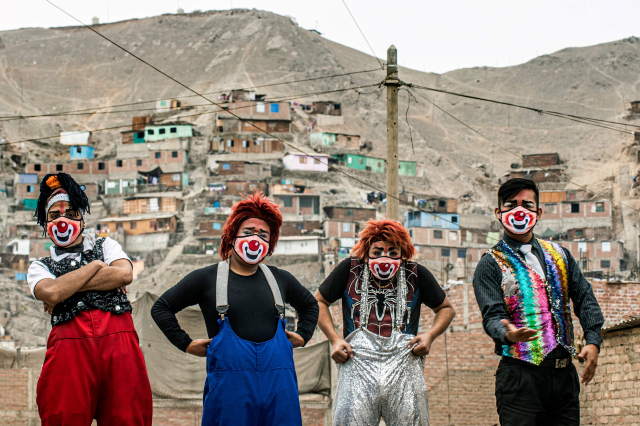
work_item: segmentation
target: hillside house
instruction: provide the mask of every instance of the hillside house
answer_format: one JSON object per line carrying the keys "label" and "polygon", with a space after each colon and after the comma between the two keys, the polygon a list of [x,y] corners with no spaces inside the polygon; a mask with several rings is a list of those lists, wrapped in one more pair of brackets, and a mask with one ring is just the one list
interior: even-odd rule
{"label": "hillside house", "polygon": [[156,101],[156,111],[159,112],[167,112],[181,107],[181,101],[174,99],[167,99],[165,100],[160,100]]}
{"label": "hillside house", "polygon": [[140,214],[156,212],[175,212],[180,210],[182,206],[182,192],[165,193],[137,194],[135,196],[126,198],[123,203],[123,214],[127,215],[136,214]]}
{"label": "hillside house", "polygon": [[414,228],[439,228],[456,230],[460,229],[459,215],[456,213],[440,213],[434,214],[421,211],[410,211],[405,214],[405,221],[404,225],[407,229]]}
{"label": "hillside house", "polygon": [[[338,164],[352,169],[370,171],[376,173],[385,173],[386,169],[386,160],[380,158],[346,153],[348,154],[338,154],[333,157]],[[399,176],[416,176],[416,162],[412,161],[407,161],[399,160]]]}
{"label": "hillside house", "polygon": [[70,132],[60,132],[60,144],[65,145],[70,145],[74,146],[81,145],[88,145],[91,140],[91,132],[82,131]]}
{"label": "hillside house", "polygon": [[519,178],[530,179],[538,183],[545,183],[550,182],[555,183],[562,182],[564,178],[565,170],[563,166],[551,166],[544,169],[532,168],[531,167],[520,170],[513,170],[504,174],[501,180],[503,182],[512,178]]}
{"label": "hillside house", "polygon": [[199,222],[199,236],[216,236],[220,237],[222,234],[222,229],[224,228],[226,221],[224,220],[208,220]]}
{"label": "hillside house", "polygon": [[582,227],[580,228],[574,228],[566,230],[566,240],[571,241],[609,241],[614,238],[613,229],[609,227]]}
{"label": "hillside house", "polygon": [[331,220],[346,222],[360,222],[362,223],[376,218],[376,209],[373,207],[365,207],[357,206],[353,207],[349,206],[327,206],[322,209],[330,221]]}
{"label": "hillside house", "polygon": [[560,159],[558,153],[550,153],[546,154],[533,154],[523,155],[523,168],[536,167],[543,167],[556,166],[560,165]]}
{"label": "hillside house", "polygon": [[621,263],[624,258],[624,248],[622,243],[618,241],[569,241],[559,243],[570,251],[583,271],[599,271],[612,272],[621,270]]}
{"label": "hillside house", "polygon": [[457,213],[458,206],[458,202],[456,199],[444,198],[429,198],[423,199],[414,197],[414,201],[415,205],[419,207],[423,210],[430,212],[439,213]]}
{"label": "hillside house", "polygon": [[[351,239],[355,239],[359,231],[359,223],[352,221],[330,220],[325,220],[323,223],[323,229],[325,238],[342,240],[346,238]],[[340,244],[341,247],[352,246],[348,245]]]}
{"label": "hillside house", "polygon": [[278,139],[268,139],[256,137],[234,137],[232,138],[213,138],[210,149],[212,151],[222,153],[272,153],[283,152],[283,145]]}
{"label": "hillside house", "polygon": [[167,123],[148,125],[145,127],[144,134],[144,142],[155,142],[168,139],[183,138],[189,138],[194,136],[192,124],[183,122],[173,122],[171,123]]}
{"label": "hillside house", "polygon": [[26,166],[26,172],[30,174],[36,174],[39,178],[43,177],[47,174],[60,172],[71,173],[83,173],[93,175],[109,175],[108,161],[83,161],[81,162],[75,162],[75,166],[72,166],[73,163],[69,162],[61,163],[28,163]]}
{"label": "hillside house", "polygon": [[284,179],[277,183],[272,183],[270,186],[270,194],[281,194],[288,195],[286,194],[307,193],[312,193],[312,188],[308,188],[308,182],[305,180]]}
{"label": "hillside house", "polygon": [[290,255],[313,254],[321,254],[321,249],[320,238],[317,236],[281,236],[274,250],[274,255]]}
{"label": "hillside house", "polygon": [[241,133],[245,132],[254,133],[263,131],[281,133],[289,133],[291,120],[289,106],[288,102],[275,103],[271,103],[259,101],[238,101],[236,102],[225,103],[222,107],[223,111],[218,113],[215,120],[216,126],[216,130],[220,133]]}
{"label": "hillside house", "polygon": [[317,114],[338,116],[342,116],[342,111],[341,104],[336,102],[330,101],[313,101],[313,112]]}
{"label": "hillside house", "polygon": [[458,246],[462,246],[462,232],[460,229],[416,227],[409,227],[408,230],[414,244],[433,246],[443,246],[447,247]]}
{"label": "hillside house", "polygon": [[[598,201],[591,200],[552,202],[542,202],[543,197],[541,197],[541,206],[543,213],[538,225],[542,229],[550,228],[559,233],[566,233],[571,229],[604,228],[612,229],[613,225],[613,214],[611,202],[607,199],[597,200]],[[580,193],[573,193],[577,199]],[[564,195],[558,195],[557,198],[562,199]],[[548,195],[545,195],[545,199],[548,199]]]}
{"label": "hillside house", "polygon": [[[18,183],[14,185],[14,197],[26,207],[30,208],[35,206],[37,200],[40,194],[40,183],[38,180],[37,183]],[[99,192],[99,187],[97,183],[83,183],[81,178],[79,184],[84,187],[84,190],[90,201],[97,199]],[[35,202],[24,202],[28,200],[32,200]],[[36,176],[35,174],[30,176]]]}
{"label": "hillside house", "polygon": [[127,130],[121,132],[122,138],[122,144],[136,144],[145,143],[145,132],[144,128],[140,130]]}
{"label": "hillside house", "polygon": [[138,186],[145,187],[151,190],[167,188],[173,188],[178,189],[189,185],[189,177],[188,173],[182,171],[183,167],[182,164],[166,164],[160,167],[156,167],[148,172],[139,171]]}
{"label": "hillside house", "polygon": [[283,161],[284,168],[288,170],[313,171],[322,172],[327,172],[328,168],[329,156],[322,154],[314,154],[313,156],[309,156],[301,154],[295,154],[291,153],[284,156]]}
{"label": "hillside house", "polygon": [[282,236],[293,236],[314,235],[318,235],[322,234],[322,226],[320,221],[296,220],[294,219],[284,220],[280,231]]}
{"label": "hillside house", "polygon": [[100,220],[99,231],[119,241],[127,252],[149,252],[167,248],[169,244],[171,234],[176,232],[178,222],[175,213],[161,213],[149,213],[124,217],[108,217]]}
{"label": "hillside house", "polygon": [[90,146],[70,146],[70,159],[94,159],[94,148]]}
{"label": "hillside house", "polygon": [[222,176],[227,175],[241,175],[245,174],[257,177],[267,177],[271,176],[271,165],[241,161],[223,161],[218,163],[218,175]]}
{"label": "hillside house", "polygon": [[136,192],[137,180],[135,177],[130,177],[128,178],[113,178],[107,179],[102,182],[102,186],[104,195],[127,194],[132,194]]}
{"label": "hillside house", "polygon": [[352,135],[337,133],[317,132],[309,133],[310,139],[310,146],[334,146],[347,149],[360,149],[360,135]]}
{"label": "hillside house", "polygon": [[273,201],[279,205],[285,220],[320,221],[322,220],[321,211],[321,199],[319,195],[315,194],[293,194],[289,195],[279,194],[273,194],[271,197]]}
{"label": "hillside house", "polygon": [[226,181],[226,194],[238,196],[243,195],[251,195],[255,191],[259,191],[268,196],[268,187],[265,182],[257,181],[245,181],[235,180],[233,181]]}

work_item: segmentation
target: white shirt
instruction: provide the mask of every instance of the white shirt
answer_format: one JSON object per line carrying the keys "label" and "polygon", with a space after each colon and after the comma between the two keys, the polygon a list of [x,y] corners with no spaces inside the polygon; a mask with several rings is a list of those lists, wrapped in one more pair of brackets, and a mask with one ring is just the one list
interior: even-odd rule
{"label": "white shirt", "polygon": [[[52,274],[45,264],[36,260],[29,267],[27,275],[27,282],[34,298],[36,297],[34,291],[37,283],[44,279],[56,279],[56,276]],[[106,236],[102,247],[103,249],[104,261],[108,266],[116,260],[125,259],[131,261],[118,242]],[[50,247],[51,257],[54,261],[59,261],[64,258],[70,256],[74,259],[80,261],[81,257],[81,253],[65,253],[59,256],[55,253],[55,244]],[[92,250],[95,243],[85,236],[83,242],[83,251]]]}

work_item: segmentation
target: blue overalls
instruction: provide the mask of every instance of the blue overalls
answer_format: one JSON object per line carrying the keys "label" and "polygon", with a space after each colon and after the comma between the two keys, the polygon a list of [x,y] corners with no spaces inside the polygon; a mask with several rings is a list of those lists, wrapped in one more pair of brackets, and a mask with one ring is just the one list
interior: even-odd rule
{"label": "blue overalls", "polygon": [[279,323],[274,337],[266,342],[257,343],[238,338],[225,315],[228,310],[227,293],[229,265],[226,261],[218,264],[216,287],[216,308],[221,317],[218,321],[219,333],[212,340],[207,351],[207,376],[204,388],[204,396],[202,426],[302,426],[302,420],[298,392],[297,379],[293,358],[292,345],[285,334],[284,306],[279,288],[271,271],[263,264],[259,265],[269,284],[280,316],[275,318]]}

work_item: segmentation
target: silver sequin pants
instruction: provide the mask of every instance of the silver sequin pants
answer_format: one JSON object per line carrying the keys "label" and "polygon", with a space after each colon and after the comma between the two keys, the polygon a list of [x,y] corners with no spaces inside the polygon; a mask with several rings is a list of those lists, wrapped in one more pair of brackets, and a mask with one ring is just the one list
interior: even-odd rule
{"label": "silver sequin pants", "polygon": [[414,336],[395,332],[389,337],[382,337],[365,330],[357,330],[344,339],[351,345],[354,357],[339,365],[338,382],[333,412],[333,426],[378,426],[382,417],[388,426],[429,426],[429,416],[427,386],[423,374],[425,358],[415,356],[407,346]]}

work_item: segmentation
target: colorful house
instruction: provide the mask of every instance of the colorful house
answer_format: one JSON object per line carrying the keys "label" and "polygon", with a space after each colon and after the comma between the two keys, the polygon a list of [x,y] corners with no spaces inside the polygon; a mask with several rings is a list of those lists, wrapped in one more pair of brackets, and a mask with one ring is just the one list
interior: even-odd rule
{"label": "colorful house", "polygon": [[70,146],[70,159],[94,159],[94,148],[90,146]]}
{"label": "colorful house", "polygon": [[[178,122],[176,123],[171,123],[152,125],[146,125],[144,132],[144,141],[149,142],[161,141],[161,140],[178,138],[191,137],[193,136],[192,124]],[[136,143],[136,138],[140,136],[136,133],[134,136],[134,143]]]}
{"label": "colorful house", "polygon": [[314,154],[313,156],[309,156],[300,154],[288,154],[282,160],[285,169],[292,170],[315,171],[325,172],[328,171],[328,156],[321,154]]}
{"label": "colorful house", "polygon": [[372,157],[365,157],[365,166],[366,166],[365,170],[370,171],[376,173],[385,173],[386,167],[386,163],[384,159]]}
{"label": "colorful house", "polygon": [[425,228],[436,228],[453,229],[457,230],[460,229],[459,215],[456,213],[429,213],[421,211],[414,211],[412,212],[408,212],[405,216],[405,227],[408,228],[418,227]]}
{"label": "colorful house", "polygon": [[412,161],[399,161],[399,175],[402,176],[416,176],[416,162]]}

